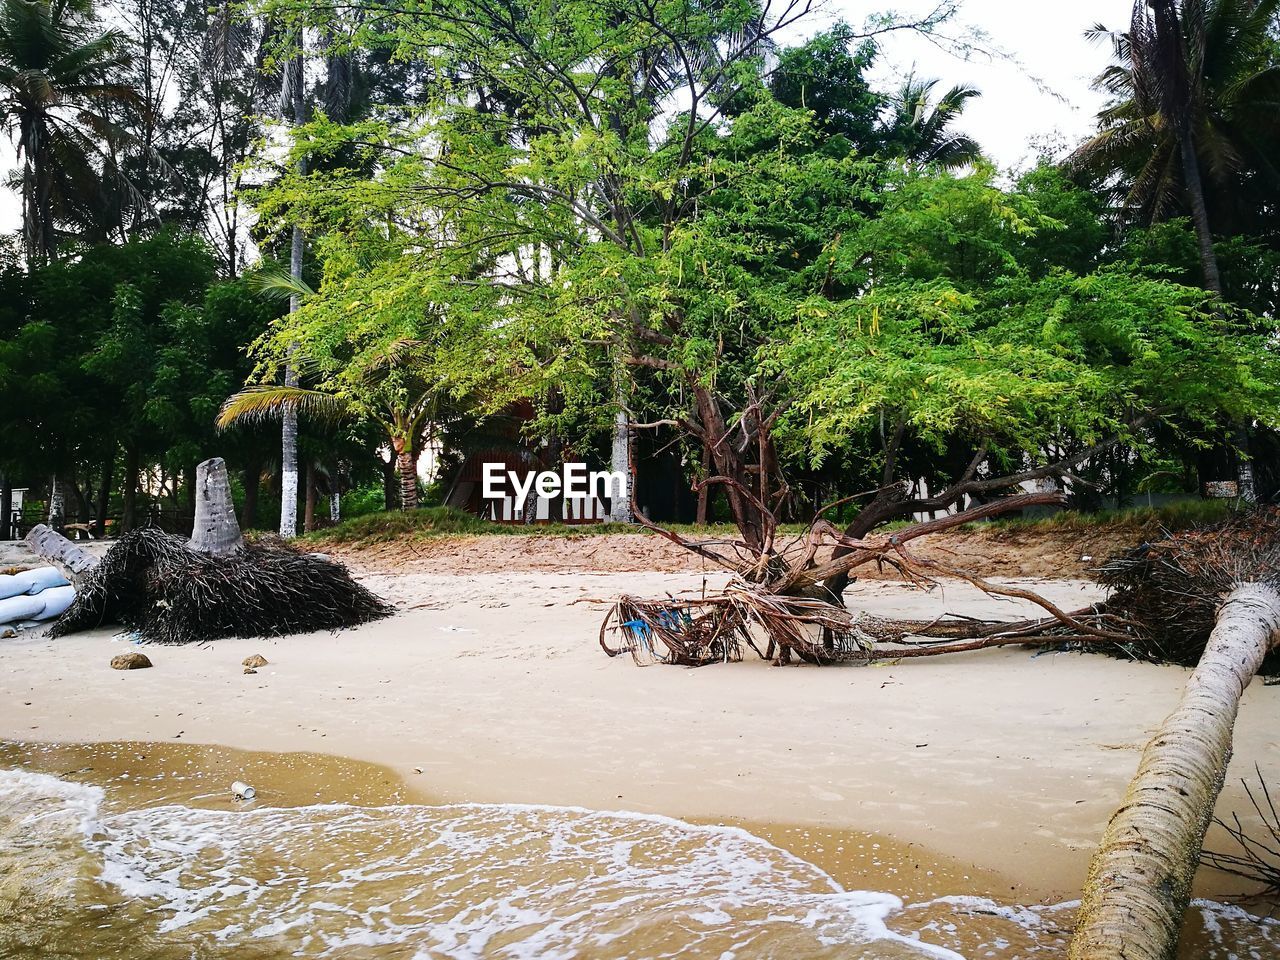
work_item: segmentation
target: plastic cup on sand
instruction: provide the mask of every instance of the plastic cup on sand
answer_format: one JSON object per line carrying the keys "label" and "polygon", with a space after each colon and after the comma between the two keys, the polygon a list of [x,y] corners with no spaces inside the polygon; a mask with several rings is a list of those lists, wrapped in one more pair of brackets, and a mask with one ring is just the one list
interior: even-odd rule
{"label": "plastic cup on sand", "polygon": [[233,798],[237,800],[249,801],[254,799],[256,795],[256,791],[254,787],[241,781],[236,781],[231,786]]}

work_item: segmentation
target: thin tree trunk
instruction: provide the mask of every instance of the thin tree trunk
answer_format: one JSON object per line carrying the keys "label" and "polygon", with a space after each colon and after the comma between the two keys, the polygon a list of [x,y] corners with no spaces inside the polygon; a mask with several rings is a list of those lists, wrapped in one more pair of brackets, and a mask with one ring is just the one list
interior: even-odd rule
{"label": "thin tree trunk", "polygon": [[122,513],[121,532],[126,532],[135,528],[137,521],[137,499],[139,464],[140,460],[139,453],[135,446],[126,446],[122,498]]}
{"label": "thin tree trunk", "polygon": [[[1203,183],[1193,137],[1189,129],[1180,136],[1180,148],[1185,188],[1196,232],[1205,288],[1221,297],[1223,290],[1203,188]],[[1236,421],[1232,429],[1234,441],[1240,453],[1237,471],[1237,493],[1247,504],[1257,502],[1256,484],[1250,454],[1248,424]]]}
{"label": "thin tree trunk", "polygon": [[1205,651],[1178,704],[1145,748],[1138,770],[1093,859],[1069,956],[1071,960],[1173,960],[1204,838],[1223,784],[1232,749],[1232,735],[1241,697],[1280,633],[1280,591],[1264,584],[1246,584],[1233,591],[1223,605]]}
{"label": "thin tree trunk", "polygon": [[1203,190],[1203,185],[1198,160],[1192,135],[1188,129],[1180,138],[1181,159],[1183,170],[1184,184],[1197,236],[1205,288],[1221,296],[1222,286]]}
{"label": "thin tree trunk", "polygon": [[317,501],[316,472],[314,460],[309,460],[306,469],[305,503],[304,516],[304,531],[309,533],[315,531],[315,516]]}
{"label": "thin tree trunk", "polygon": [[242,529],[252,529],[256,524],[256,514],[261,478],[262,467],[259,458],[255,456],[250,459],[244,470],[244,500],[242,509],[241,524]]}
{"label": "thin tree trunk", "polygon": [[90,506],[88,498],[90,479],[86,476],[86,483],[83,490],[77,481],[73,470],[71,480],[67,482],[75,501],[75,507],[76,523],[88,524],[90,520]]}
{"label": "thin tree trunk", "polygon": [[[298,428],[297,411],[291,407],[284,411],[282,419],[282,494],[281,498],[280,535],[287,538],[295,536],[297,531],[298,465]],[[305,122],[305,74],[303,57],[299,55],[287,67],[283,75],[291,85],[292,123],[295,128]],[[302,228],[296,225],[292,229],[291,243],[290,274],[296,280],[301,280],[305,239]],[[285,385],[292,387],[298,384],[297,369],[289,362],[285,372]],[[290,312],[296,312],[300,306],[300,297],[295,294],[290,297]],[[300,176],[306,172],[305,160],[299,159],[297,166]],[[299,46],[305,41],[299,36]]]}
{"label": "thin tree trunk", "polygon": [[617,371],[616,376],[615,399],[618,405],[614,423],[611,453],[611,470],[623,478],[623,488],[615,493],[610,504],[610,523],[634,523],[631,504],[633,489],[629,416],[627,412],[627,397],[625,371]]}
{"label": "thin tree trunk", "polygon": [[331,477],[329,503],[330,519],[331,523],[335,525],[341,521],[341,493],[342,479],[345,472],[343,461],[339,460],[335,463],[333,472]]}
{"label": "thin tree trunk", "polygon": [[389,512],[397,509],[399,505],[399,492],[395,456],[393,451],[391,460],[382,460],[379,454],[383,473],[384,509]]}
{"label": "thin tree trunk", "polygon": [[201,465],[193,463],[186,471],[185,509],[191,516],[194,522],[197,506],[197,488],[202,484],[198,476]]}
{"label": "thin tree trunk", "polygon": [[[698,490],[697,496],[696,521],[699,526],[705,526],[708,521],[710,485],[703,485]],[[702,453],[702,462],[703,480],[711,475],[711,457],[710,452],[704,443]]]}
{"label": "thin tree trunk", "polygon": [[7,473],[0,473],[0,540],[10,540],[13,535],[12,515],[13,511],[13,490],[10,478]]}
{"label": "thin tree trunk", "polygon": [[65,522],[65,501],[62,484],[56,473],[51,476],[49,497],[47,507],[47,519],[49,527],[56,530],[62,527]]}
{"label": "thin tree trunk", "polygon": [[98,489],[97,504],[95,523],[96,535],[100,538],[105,538],[107,530],[106,525],[108,516],[110,495],[114,473],[114,452],[104,462]]}

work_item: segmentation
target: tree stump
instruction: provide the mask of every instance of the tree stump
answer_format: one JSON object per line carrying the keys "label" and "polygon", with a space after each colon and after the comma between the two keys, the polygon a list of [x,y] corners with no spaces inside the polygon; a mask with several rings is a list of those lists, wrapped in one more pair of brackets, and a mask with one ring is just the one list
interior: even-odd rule
{"label": "tree stump", "polygon": [[205,461],[197,466],[195,519],[189,548],[213,556],[225,556],[244,549],[244,541],[235,513],[225,461],[218,456]]}

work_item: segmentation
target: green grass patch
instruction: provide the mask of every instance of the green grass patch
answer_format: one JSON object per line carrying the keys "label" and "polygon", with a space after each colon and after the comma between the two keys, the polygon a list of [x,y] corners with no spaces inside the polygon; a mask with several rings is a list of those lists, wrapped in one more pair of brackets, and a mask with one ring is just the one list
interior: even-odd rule
{"label": "green grass patch", "polygon": [[[303,537],[305,541],[319,544],[368,545],[402,539],[424,539],[433,537],[474,535],[517,536],[589,537],[608,534],[655,535],[651,530],[635,525],[602,523],[598,524],[571,525],[559,523],[523,524],[501,524],[478,518],[454,507],[423,507],[413,511],[380,512],[357,517],[330,528],[314,532]],[[675,524],[670,529],[702,536],[737,536],[736,529],[728,524],[702,527],[692,524]],[[798,532],[803,528],[797,525],[793,528]]]}
{"label": "green grass patch", "polygon": [[[637,525],[603,524],[574,525],[558,524],[501,524],[483,520],[451,507],[427,507],[416,510],[373,513],[347,520],[334,527],[307,534],[301,539],[314,544],[365,546],[398,540],[470,535],[584,537],[612,534],[655,536],[653,532]],[[1047,518],[1014,518],[969,524],[963,530],[988,529],[1036,535],[1103,533],[1108,530],[1133,531],[1183,530],[1226,519],[1233,508],[1229,501],[1186,501],[1154,509],[1144,508],[1088,513],[1065,511]],[[669,529],[692,537],[737,539],[737,530],[727,523],[700,527],[694,524],[673,524]],[[806,529],[802,524],[786,524],[781,529],[782,534],[800,534]],[[910,525],[902,520],[881,529],[890,530]]]}
{"label": "green grass patch", "polygon": [[1002,530],[1053,533],[1089,534],[1110,531],[1154,532],[1159,530],[1180,531],[1216,523],[1226,519],[1239,509],[1235,501],[1209,500],[1190,500],[1177,502],[1160,507],[1139,507],[1088,513],[1068,510],[1046,517],[996,519],[987,524],[979,523],[966,525],[966,529],[977,529],[985,526]]}

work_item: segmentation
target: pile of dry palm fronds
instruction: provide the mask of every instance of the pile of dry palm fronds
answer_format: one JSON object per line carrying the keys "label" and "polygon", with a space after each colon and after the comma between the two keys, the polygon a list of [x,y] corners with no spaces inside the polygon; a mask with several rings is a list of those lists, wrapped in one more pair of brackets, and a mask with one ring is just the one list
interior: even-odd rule
{"label": "pile of dry palm fronds", "polygon": [[[873,642],[846,610],[819,600],[777,595],[744,583],[732,585],[721,593],[709,598],[648,600],[624,596],[613,606],[600,629],[600,646],[612,657],[627,651],[638,664],[660,663],[693,666],[741,660],[746,646],[767,660],[785,664],[793,654],[810,664],[864,659]],[[752,627],[760,628],[765,648],[757,644]],[[617,633],[617,641],[610,644],[610,633]]]}
{"label": "pile of dry palm fronds", "polygon": [[[1264,507],[1204,528],[1171,534],[1109,559],[1098,569],[1096,580],[1113,591],[1105,606],[1112,615],[1126,622],[1132,635],[1131,650],[1142,659],[1193,666],[1198,663],[1216,619],[1218,608],[1227,593],[1242,582],[1274,582],[1280,569],[1280,509]],[[1278,665],[1274,654],[1262,671],[1271,674]]]}
{"label": "pile of dry palm fronds", "polygon": [[109,624],[120,624],[137,632],[143,641],[170,644],[201,642],[227,637],[275,636],[354,626],[390,615],[393,608],[353,580],[344,566],[317,555],[303,553],[282,542],[250,543],[233,554],[215,557],[189,549],[186,541],[153,527],[145,527],[122,536],[80,584],[74,602],[51,629],[54,637]]}

